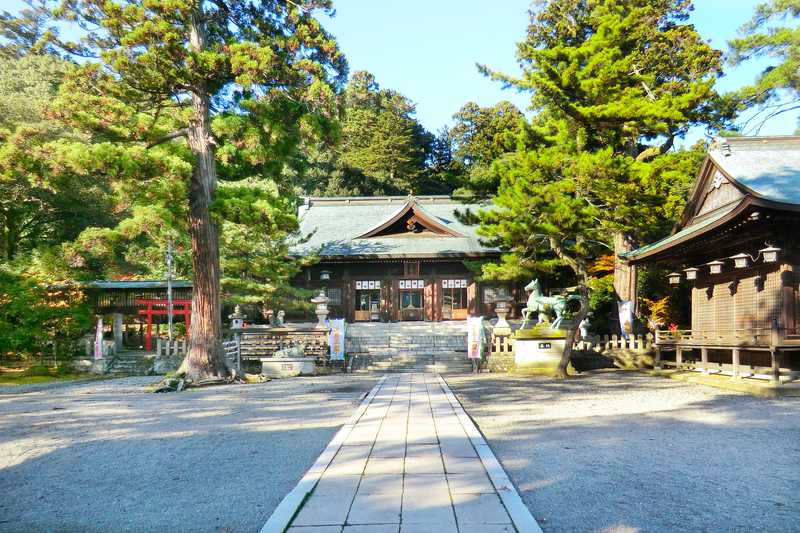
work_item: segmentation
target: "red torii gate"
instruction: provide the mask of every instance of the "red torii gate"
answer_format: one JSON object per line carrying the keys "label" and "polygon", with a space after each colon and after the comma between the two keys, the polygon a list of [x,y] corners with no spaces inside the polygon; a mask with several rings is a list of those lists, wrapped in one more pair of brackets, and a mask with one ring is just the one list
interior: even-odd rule
{"label": "red torii gate", "polygon": [[[168,300],[164,299],[135,299],[136,305],[147,305],[146,309],[139,309],[138,314],[146,317],[147,321],[145,341],[145,349],[149,352],[152,346],[152,328],[153,316],[160,315],[167,315]],[[183,315],[185,320],[187,333],[189,331],[191,319],[191,300],[185,300],[179,299],[173,301],[173,316]]]}

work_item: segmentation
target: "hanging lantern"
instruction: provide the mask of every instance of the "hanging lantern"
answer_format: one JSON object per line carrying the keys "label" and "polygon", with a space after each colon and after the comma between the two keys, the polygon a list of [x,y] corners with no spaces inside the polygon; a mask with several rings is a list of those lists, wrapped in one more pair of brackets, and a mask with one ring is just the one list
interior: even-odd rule
{"label": "hanging lantern", "polygon": [[734,262],[734,268],[747,268],[750,264],[750,256],[745,253],[740,253],[730,257]]}
{"label": "hanging lantern", "polygon": [[696,280],[699,269],[694,267],[690,267],[690,268],[683,269],[686,274],[686,279],[689,280]]}
{"label": "hanging lantern", "polygon": [[671,272],[673,273],[668,274],[668,279],[670,284],[675,285],[680,283],[681,279],[681,274],[676,272]]}
{"label": "hanging lantern", "polygon": [[758,251],[763,255],[763,259],[764,263],[772,263],[777,262],[778,254],[781,250],[780,248],[770,245],[765,248]]}
{"label": "hanging lantern", "polygon": [[708,265],[710,274],[720,274],[722,271],[722,267],[724,264],[724,262],[717,260],[710,262],[706,264]]}
{"label": "hanging lantern", "polygon": [[326,270],[322,270],[320,273],[320,280],[329,280],[331,279],[332,271]]}

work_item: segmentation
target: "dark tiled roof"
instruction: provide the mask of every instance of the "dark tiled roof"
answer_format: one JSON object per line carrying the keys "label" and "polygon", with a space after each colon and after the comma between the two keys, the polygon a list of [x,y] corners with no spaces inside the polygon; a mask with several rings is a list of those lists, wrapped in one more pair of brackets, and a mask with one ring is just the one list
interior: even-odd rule
{"label": "dark tiled roof", "polygon": [[476,233],[477,227],[465,224],[457,219],[455,212],[476,206],[465,204],[446,196],[421,196],[413,199],[424,213],[459,236],[425,234],[421,235],[399,235],[358,238],[391,219],[406,206],[410,199],[406,197],[311,198],[300,209],[300,228],[304,235],[313,234],[309,241],[293,248],[292,252],[297,255],[319,252],[323,257],[423,257],[446,256],[475,256],[498,252],[481,244]]}

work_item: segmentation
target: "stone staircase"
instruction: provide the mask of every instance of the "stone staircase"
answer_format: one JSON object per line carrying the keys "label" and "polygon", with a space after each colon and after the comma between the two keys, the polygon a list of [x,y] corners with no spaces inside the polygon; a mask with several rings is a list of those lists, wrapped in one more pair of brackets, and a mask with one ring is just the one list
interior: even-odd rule
{"label": "stone staircase", "polygon": [[354,371],[390,372],[470,372],[472,367],[466,356],[467,338],[465,322],[440,322],[436,323],[416,322],[401,322],[397,323],[358,323],[348,325],[346,340],[346,352],[352,356]]}
{"label": "stone staircase", "polygon": [[107,370],[107,374],[116,375],[147,375],[152,373],[154,359],[154,355],[140,351],[128,350],[122,350],[114,355]]}

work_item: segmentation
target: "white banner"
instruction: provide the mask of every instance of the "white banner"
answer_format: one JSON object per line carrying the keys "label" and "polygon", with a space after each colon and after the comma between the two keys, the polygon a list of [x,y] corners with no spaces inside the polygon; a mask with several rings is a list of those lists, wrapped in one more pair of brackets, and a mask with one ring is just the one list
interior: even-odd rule
{"label": "white banner", "polygon": [[628,338],[632,332],[633,322],[633,302],[629,300],[618,302],[618,311],[621,333],[624,338]]}
{"label": "white banner", "polygon": [[467,317],[468,341],[468,358],[473,359],[480,359],[482,355],[484,339],[483,330],[483,316],[478,317]]}

